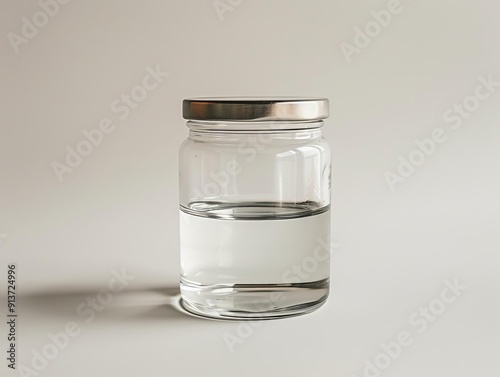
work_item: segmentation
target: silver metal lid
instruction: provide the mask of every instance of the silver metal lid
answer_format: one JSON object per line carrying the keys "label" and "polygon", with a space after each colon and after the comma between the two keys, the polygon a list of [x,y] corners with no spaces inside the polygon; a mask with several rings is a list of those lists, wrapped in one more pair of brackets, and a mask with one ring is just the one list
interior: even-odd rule
{"label": "silver metal lid", "polygon": [[240,98],[236,97],[232,98],[222,98],[198,98],[184,99],[183,104],[183,118],[192,120],[237,121],[265,121],[269,120],[302,121],[311,121],[324,119],[329,116],[329,101],[325,98],[292,98],[284,97]]}

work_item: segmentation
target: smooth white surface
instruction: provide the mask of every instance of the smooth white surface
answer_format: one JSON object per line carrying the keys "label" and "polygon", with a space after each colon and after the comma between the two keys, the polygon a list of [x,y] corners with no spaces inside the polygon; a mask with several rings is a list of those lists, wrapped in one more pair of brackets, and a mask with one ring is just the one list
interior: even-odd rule
{"label": "smooth white surface", "polygon": [[[499,4],[492,1],[401,1],[402,10],[348,63],[339,45],[343,42],[353,44],[357,27],[364,29],[375,13],[388,8],[388,2],[290,1],[243,1],[219,17],[211,1],[72,1],[62,7],[16,54],[6,34],[21,33],[22,17],[31,18],[41,7],[34,1],[1,2],[0,9],[1,58],[0,63],[0,235],[0,289],[5,292],[7,263],[17,262],[19,274],[19,362],[30,366],[33,350],[41,351],[49,341],[48,332],[61,332],[69,321],[75,321],[82,330],[38,375],[51,377],[164,375],[211,376],[362,376],[366,358],[372,362],[382,350],[380,344],[391,342],[404,330],[415,340],[381,375],[413,377],[499,375],[499,299],[500,149],[500,88],[495,88],[457,128],[442,119],[447,110],[473,96],[482,77],[500,81]],[[261,95],[323,96],[332,100],[331,117],[323,128],[333,151],[333,240],[340,244],[332,258],[332,293],[326,305],[309,316],[262,323],[258,328],[188,317],[169,306],[179,279],[177,151],[187,132],[180,112],[184,96]],[[415,139],[428,139],[439,126],[448,138],[392,192],[383,173],[398,171],[399,156],[406,158],[416,149]],[[108,117],[116,127],[59,183],[51,165],[53,161],[64,162],[67,151],[86,138],[81,131],[95,129]],[[409,321],[414,312],[440,298],[446,281],[457,279],[467,287],[421,334]],[[115,271],[124,270],[135,277],[91,322],[86,300],[106,288]],[[122,94],[143,95],[137,86],[158,67],[164,74],[145,81],[147,86],[158,84],[135,109],[115,111]],[[7,327],[2,319],[0,342],[5,350]],[[3,360],[0,364],[1,375],[14,375]],[[75,313],[83,302],[86,315]],[[226,341],[241,339],[229,348]]]}

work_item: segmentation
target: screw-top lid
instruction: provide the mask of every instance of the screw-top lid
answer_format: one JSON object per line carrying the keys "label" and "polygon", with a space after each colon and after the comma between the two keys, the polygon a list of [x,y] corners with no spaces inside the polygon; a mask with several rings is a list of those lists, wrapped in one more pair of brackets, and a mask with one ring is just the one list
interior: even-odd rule
{"label": "screw-top lid", "polygon": [[329,116],[329,101],[325,98],[261,97],[263,98],[222,98],[196,98],[184,99],[183,104],[183,117],[190,120],[239,121],[273,121],[277,120],[294,121],[311,121],[324,119]]}

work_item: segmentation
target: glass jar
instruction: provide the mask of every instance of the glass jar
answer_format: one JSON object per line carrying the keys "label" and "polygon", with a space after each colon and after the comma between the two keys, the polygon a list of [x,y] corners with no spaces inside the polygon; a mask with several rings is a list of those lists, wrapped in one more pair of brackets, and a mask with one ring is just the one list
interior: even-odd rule
{"label": "glass jar", "polygon": [[249,319],[275,318],[301,314],[314,310],[325,303],[329,290],[331,158],[330,149],[321,132],[323,121],[329,114],[328,100],[321,98],[265,98],[261,99],[227,98],[184,99],[183,106],[183,117],[188,120],[189,136],[180,149],[180,209],[181,295],[184,308],[199,315],[218,318]]}

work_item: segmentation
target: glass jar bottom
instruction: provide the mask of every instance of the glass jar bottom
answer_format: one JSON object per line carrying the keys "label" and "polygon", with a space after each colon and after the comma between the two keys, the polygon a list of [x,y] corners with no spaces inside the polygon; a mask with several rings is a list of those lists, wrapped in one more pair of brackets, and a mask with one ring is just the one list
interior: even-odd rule
{"label": "glass jar bottom", "polygon": [[211,318],[240,320],[244,319],[251,320],[273,319],[300,315],[308,313],[317,309],[326,301],[329,291],[329,278],[312,282],[291,283],[283,284],[234,284],[200,285],[181,278],[181,304],[186,310],[194,314]]}

